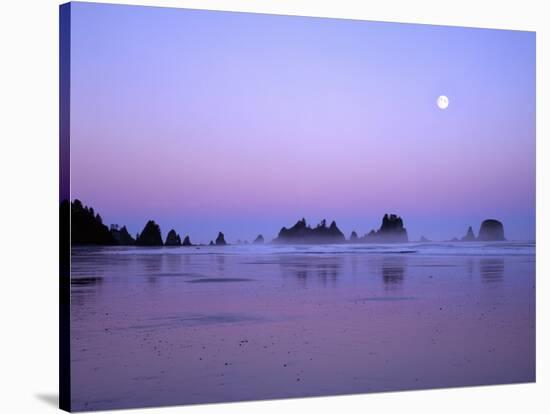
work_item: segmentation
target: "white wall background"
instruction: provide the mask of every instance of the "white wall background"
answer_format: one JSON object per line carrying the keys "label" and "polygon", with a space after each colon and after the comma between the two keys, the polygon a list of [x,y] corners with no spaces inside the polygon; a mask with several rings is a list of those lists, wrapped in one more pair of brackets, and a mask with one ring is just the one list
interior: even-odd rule
{"label": "white wall background", "polygon": [[[56,408],[58,372],[57,305],[58,123],[58,0],[13,0],[1,2],[0,9],[0,322],[0,413],[31,413],[54,412]],[[121,0],[112,2],[197,8],[376,20],[529,30],[537,30],[537,132],[537,304],[538,384],[422,391],[292,400],[140,410],[130,411],[138,413],[253,413],[306,412],[329,413],[339,411],[348,413],[381,412],[433,413],[496,412],[502,413],[543,412],[550,399],[549,328],[550,283],[549,236],[549,204],[550,155],[548,139],[548,87],[550,43],[550,13],[546,10],[548,2],[541,0],[387,0],[383,1],[349,0],[202,0],[126,1]]]}

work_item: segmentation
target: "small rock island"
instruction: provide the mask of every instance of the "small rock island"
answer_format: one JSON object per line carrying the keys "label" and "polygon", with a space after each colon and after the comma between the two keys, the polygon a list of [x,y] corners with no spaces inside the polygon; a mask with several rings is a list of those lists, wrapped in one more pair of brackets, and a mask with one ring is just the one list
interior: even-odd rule
{"label": "small rock island", "polygon": [[112,224],[110,229],[110,233],[118,245],[126,246],[130,246],[135,245],[136,240],[130,235],[125,225],[120,228],[117,224]]}
{"label": "small rock island", "polygon": [[407,231],[404,227],[402,218],[394,214],[385,214],[382,220],[381,228],[377,231],[372,230],[367,234],[359,239],[360,242],[389,243],[404,243],[408,242],[408,235]]}
{"label": "small rock island", "polygon": [[504,227],[502,223],[495,219],[485,219],[481,224],[480,229],[478,235],[478,240],[483,241],[505,241],[504,231]]}
{"label": "small rock island", "polygon": [[166,238],[165,245],[166,246],[181,246],[181,239],[174,229],[171,229],[168,233]]}
{"label": "small rock island", "polygon": [[152,220],[149,220],[142,231],[138,236],[136,241],[136,245],[141,246],[163,246],[163,242],[159,225]]}
{"label": "small rock island", "polygon": [[481,241],[505,241],[504,231],[504,227],[502,223],[498,220],[494,219],[485,219],[481,224],[477,238],[473,231],[472,226],[469,226],[466,235],[459,239],[455,238],[450,241],[470,242]]}
{"label": "small rock island", "polygon": [[464,236],[459,240],[464,241],[475,241],[476,239],[473,230],[471,226],[469,226],[467,232],[465,236]]}
{"label": "small rock island", "polygon": [[219,246],[223,246],[227,245],[227,242],[225,240],[224,234],[221,232],[219,232],[217,237],[215,241],[215,245]]}
{"label": "small rock island", "polygon": [[305,218],[303,218],[290,228],[283,227],[274,241],[276,243],[283,243],[300,244],[307,243],[316,244],[339,243],[345,242],[345,236],[336,225],[335,220],[331,222],[330,226],[326,226],[326,220],[322,220],[317,226],[313,228],[307,224]]}
{"label": "small rock island", "polygon": [[263,244],[264,242],[264,238],[262,234],[259,234],[255,239],[253,243],[256,244]]}

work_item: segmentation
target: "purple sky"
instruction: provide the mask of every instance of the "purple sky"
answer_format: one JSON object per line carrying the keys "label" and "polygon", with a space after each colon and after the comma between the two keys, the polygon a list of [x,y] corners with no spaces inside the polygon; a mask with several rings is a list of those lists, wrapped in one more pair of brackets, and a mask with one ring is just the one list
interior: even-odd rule
{"label": "purple sky", "polygon": [[[126,224],[133,235],[151,218],[160,223],[164,237],[171,227],[195,242],[208,242],[221,229],[229,242],[262,234],[270,240],[283,225],[289,226],[304,215],[313,225],[323,218],[335,219],[347,236],[352,229],[362,234],[378,226],[385,211],[402,215],[411,238],[447,239],[463,235],[470,224],[476,233],[483,218],[502,219],[508,239],[533,239],[535,235],[535,32],[493,30],[146,7],[72,3],[71,96],[71,196],[93,206],[108,223]],[[449,109],[439,110],[435,100],[443,93],[449,97]]]}

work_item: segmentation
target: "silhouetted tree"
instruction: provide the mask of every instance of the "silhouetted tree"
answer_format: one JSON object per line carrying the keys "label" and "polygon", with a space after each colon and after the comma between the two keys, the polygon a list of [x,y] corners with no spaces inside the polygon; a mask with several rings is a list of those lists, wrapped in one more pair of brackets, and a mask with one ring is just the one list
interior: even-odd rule
{"label": "silhouetted tree", "polygon": [[112,245],[116,244],[116,241],[111,234],[107,226],[103,225],[101,217],[95,214],[93,208],[83,205],[81,201],[76,198],[71,204],[71,244],[76,245]]}

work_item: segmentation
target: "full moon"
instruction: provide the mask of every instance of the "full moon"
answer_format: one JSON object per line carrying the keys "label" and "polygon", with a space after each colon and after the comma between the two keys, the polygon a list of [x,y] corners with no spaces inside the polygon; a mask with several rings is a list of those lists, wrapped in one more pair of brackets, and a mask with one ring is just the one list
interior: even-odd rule
{"label": "full moon", "polygon": [[444,110],[448,107],[449,103],[449,100],[447,96],[443,95],[442,95],[438,97],[437,101],[437,105],[440,109]]}

